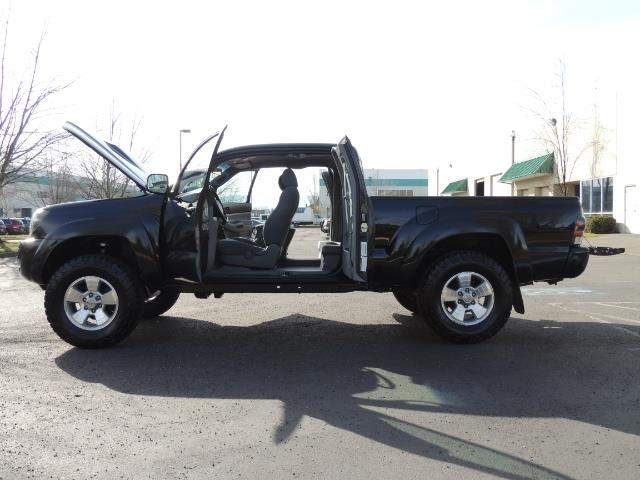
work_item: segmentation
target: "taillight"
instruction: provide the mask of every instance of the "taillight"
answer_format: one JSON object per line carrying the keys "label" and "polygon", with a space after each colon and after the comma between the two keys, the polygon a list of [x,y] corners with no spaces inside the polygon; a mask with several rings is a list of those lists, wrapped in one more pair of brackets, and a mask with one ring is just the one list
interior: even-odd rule
{"label": "taillight", "polygon": [[574,239],[573,244],[580,245],[584,236],[584,232],[586,224],[585,219],[582,215],[576,221],[574,232]]}

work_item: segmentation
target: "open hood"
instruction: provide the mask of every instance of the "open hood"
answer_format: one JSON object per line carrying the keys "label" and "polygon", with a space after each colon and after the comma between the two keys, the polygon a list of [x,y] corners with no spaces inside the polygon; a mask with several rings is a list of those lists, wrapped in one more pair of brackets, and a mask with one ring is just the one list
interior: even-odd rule
{"label": "open hood", "polygon": [[146,182],[148,174],[139,162],[135,160],[118,146],[105,141],[98,140],[76,125],[70,122],[66,122],[63,126],[65,130],[77,138],[129,178],[142,189],[146,189]]}

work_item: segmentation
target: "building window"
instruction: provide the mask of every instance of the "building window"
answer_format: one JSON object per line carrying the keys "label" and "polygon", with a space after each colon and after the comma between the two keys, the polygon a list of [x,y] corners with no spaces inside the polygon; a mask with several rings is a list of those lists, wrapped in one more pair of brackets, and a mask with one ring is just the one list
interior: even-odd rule
{"label": "building window", "polygon": [[613,212],[613,177],[600,178],[587,180],[580,182],[580,195],[583,212],[591,214],[609,213]]}
{"label": "building window", "polygon": [[602,212],[613,212],[613,177],[608,177],[601,180],[603,181],[602,189]]}
{"label": "building window", "polygon": [[413,190],[403,189],[404,190],[396,189],[378,189],[377,191],[369,195],[376,196],[385,196],[408,197],[413,197]]}
{"label": "building window", "polygon": [[475,185],[475,195],[478,196],[485,196],[485,192],[484,188],[485,182],[484,184],[484,179],[479,179],[481,180],[476,180]]}

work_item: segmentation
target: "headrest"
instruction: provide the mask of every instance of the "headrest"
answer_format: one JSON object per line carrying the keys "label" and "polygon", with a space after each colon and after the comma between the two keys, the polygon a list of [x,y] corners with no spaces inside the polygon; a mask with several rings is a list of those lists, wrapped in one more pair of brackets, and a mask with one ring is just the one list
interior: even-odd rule
{"label": "headrest", "polygon": [[297,187],[298,185],[296,176],[292,169],[288,168],[283,171],[283,172],[279,178],[278,183],[281,190],[283,190],[288,187]]}

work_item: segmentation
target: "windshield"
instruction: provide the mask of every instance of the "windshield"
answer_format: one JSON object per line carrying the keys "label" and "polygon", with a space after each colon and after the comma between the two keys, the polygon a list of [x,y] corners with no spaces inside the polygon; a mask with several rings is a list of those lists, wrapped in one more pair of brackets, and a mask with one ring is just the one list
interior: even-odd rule
{"label": "windshield", "polygon": [[[184,173],[180,182],[180,185],[178,190],[180,194],[183,194],[199,190],[203,187],[204,181],[204,175],[206,171],[199,163],[194,161],[197,165],[192,166],[190,165]],[[215,185],[215,179],[230,168],[230,165],[226,162],[224,162],[211,172],[210,179],[210,184]]]}

